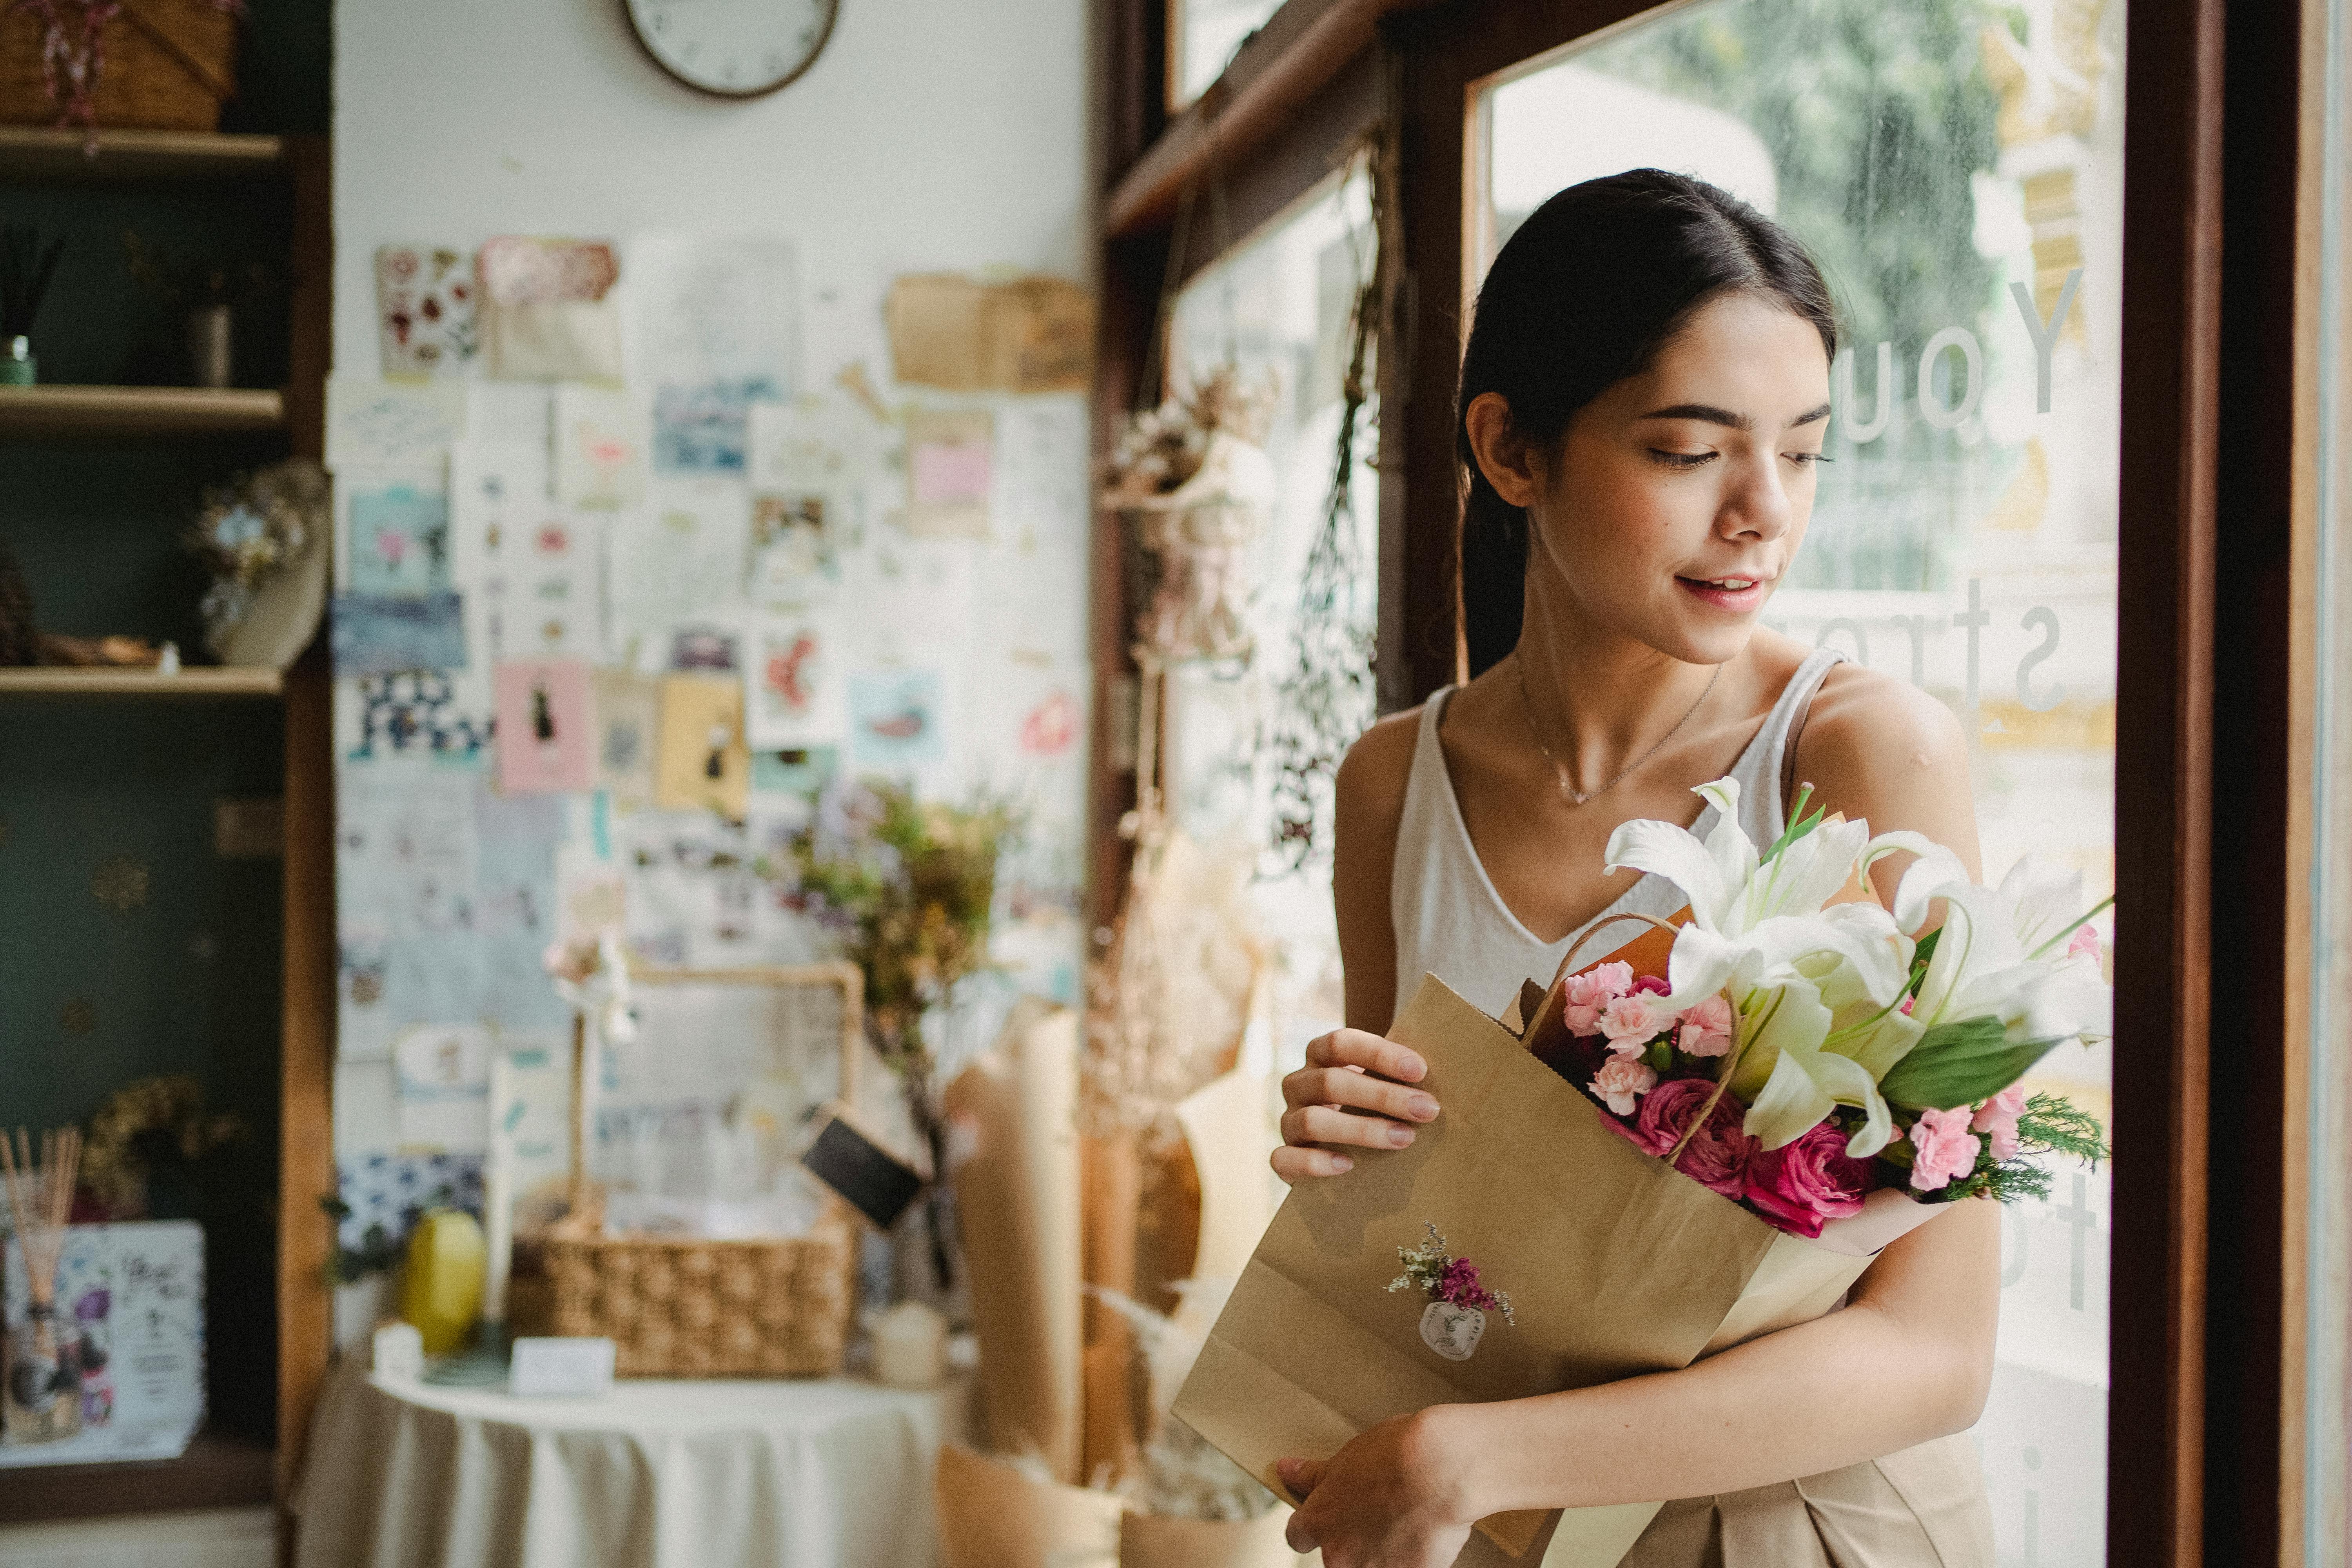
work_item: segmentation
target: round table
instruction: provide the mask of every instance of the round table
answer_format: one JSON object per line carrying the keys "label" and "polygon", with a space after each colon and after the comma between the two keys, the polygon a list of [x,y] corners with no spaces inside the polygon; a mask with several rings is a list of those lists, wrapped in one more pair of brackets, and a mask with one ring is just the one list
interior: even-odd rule
{"label": "round table", "polygon": [[971,1441],[969,1380],[929,1392],[905,1392],[858,1381],[620,1381],[608,1396],[520,1399],[498,1389],[445,1387],[376,1377],[348,1358],[321,1399],[296,1497],[296,1562],[303,1568],[922,1568],[935,1561],[931,1478],[941,1441]]}

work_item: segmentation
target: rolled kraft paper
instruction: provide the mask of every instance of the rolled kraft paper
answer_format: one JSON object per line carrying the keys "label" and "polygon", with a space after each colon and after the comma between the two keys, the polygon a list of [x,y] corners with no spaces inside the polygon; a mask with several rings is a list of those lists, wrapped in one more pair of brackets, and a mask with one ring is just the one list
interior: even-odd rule
{"label": "rolled kraft paper", "polygon": [[[1236,1281],[1273,1216],[1276,1202],[1269,1159],[1281,1138],[1270,1107],[1271,1088],[1265,1076],[1237,1068],[1212,1081],[1179,1104],[1174,1112],[1193,1157],[1201,1189],[1199,1239],[1192,1277],[1203,1281]],[[1174,1315],[1177,1323],[1196,1339],[1205,1335],[1211,1325],[1198,1299],[1189,1296]]]}
{"label": "rolled kraft paper", "polygon": [[1080,1479],[1082,1434],[1082,1277],[1080,1155],[1076,1125],[1079,1039],[1076,1013],[1034,997],[1017,1003],[997,1044],[975,1060],[945,1091],[945,1110],[976,1136],[976,1151],[953,1174],[967,1261],[989,1440],[995,1451],[1037,1454],[1055,1477],[1073,1483]]}
{"label": "rolled kraft paper", "polygon": [[1033,1479],[1015,1466],[951,1444],[941,1448],[933,1482],[942,1568],[1103,1568],[1118,1561],[1122,1500],[1115,1494]]}
{"label": "rolled kraft paper", "polygon": [[1290,1551],[1284,1534],[1292,1510],[1277,1506],[1273,1511],[1249,1521],[1196,1521],[1129,1511],[1119,1522],[1118,1568],[1292,1568],[1309,1560]]}

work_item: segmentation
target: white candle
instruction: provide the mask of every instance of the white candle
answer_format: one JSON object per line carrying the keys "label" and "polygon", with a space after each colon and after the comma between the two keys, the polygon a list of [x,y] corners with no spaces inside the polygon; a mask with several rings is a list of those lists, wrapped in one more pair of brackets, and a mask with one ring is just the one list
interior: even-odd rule
{"label": "white candle", "polygon": [[945,1367],[946,1322],[940,1314],[925,1304],[909,1300],[877,1314],[871,1322],[875,1376],[882,1384],[903,1388],[931,1388],[942,1382]]}

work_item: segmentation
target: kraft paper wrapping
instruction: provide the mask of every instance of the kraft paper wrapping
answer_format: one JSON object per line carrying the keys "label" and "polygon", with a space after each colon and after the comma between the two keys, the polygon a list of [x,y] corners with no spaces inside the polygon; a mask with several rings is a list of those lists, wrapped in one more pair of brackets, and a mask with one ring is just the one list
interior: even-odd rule
{"label": "kraft paper wrapping", "polygon": [[[1273,1089],[1265,1074],[1236,1067],[1178,1103],[1174,1113],[1193,1159],[1201,1191],[1199,1237],[1191,1276],[1203,1284],[1238,1279],[1276,1207],[1269,1157],[1281,1142],[1278,1122],[1272,1112]],[[1201,1292],[1189,1292],[1171,1316],[1181,1330],[1192,1338],[1203,1338],[1211,1326]]]}
{"label": "kraft paper wrapping", "polygon": [[[1677,1368],[1742,1340],[1820,1315],[1834,1305],[1871,1259],[1790,1237],[1631,1145],[1578,1090],[1530,1055],[1510,1032],[1429,976],[1389,1033],[1427,1060],[1424,1087],[1445,1109],[1408,1150],[1360,1152],[1349,1177],[1294,1187],[1253,1257],[1175,1405],[1175,1413],[1278,1494],[1275,1461],[1286,1456],[1325,1458],[1376,1422],[1438,1404],[1518,1398]],[[1470,1359],[1449,1363],[1425,1347],[1418,1332],[1425,1299],[1385,1287],[1401,1272],[1396,1249],[1423,1241],[1427,1221],[1515,1307],[1516,1325],[1493,1313]],[[1524,1562],[1553,1523],[1544,1568],[1614,1568],[1664,1504],[1643,1503],[1482,1520],[1479,1533]],[[1464,1561],[1489,1555],[1476,1539]]]}
{"label": "kraft paper wrapping", "polygon": [[1025,997],[1014,1008],[997,1044],[960,1074],[943,1096],[947,1114],[976,1134],[978,1151],[953,1173],[966,1253],[989,1447],[1000,1453],[1034,1453],[1064,1482],[1080,1480],[1082,1431],[1080,1167],[1076,1120],[1079,1045],[1076,1013]]}
{"label": "kraft paper wrapping", "polygon": [[933,1485],[942,1568],[1105,1568],[1118,1561],[1124,1500],[1116,1494],[1033,1479],[1014,1466],[951,1444],[941,1447]]}

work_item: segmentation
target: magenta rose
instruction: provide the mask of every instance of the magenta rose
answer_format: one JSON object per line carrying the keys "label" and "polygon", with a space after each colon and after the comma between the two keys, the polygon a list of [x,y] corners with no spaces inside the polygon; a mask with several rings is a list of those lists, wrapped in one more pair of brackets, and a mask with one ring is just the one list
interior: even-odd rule
{"label": "magenta rose", "polygon": [[[1740,1129],[1746,1109],[1727,1091],[1684,1149],[1675,1168],[1720,1194],[1737,1199],[1743,1195],[1743,1174],[1758,1144]],[[1638,1146],[1654,1156],[1664,1157],[1674,1147],[1717,1089],[1712,1081],[1696,1078],[1674,1079],[1659,1084],[1645,1096],[1632,1136]]]}
{"label": "magenta rose", "polygon": [[1822,1122],[1781,1149],[1757,1152],[1747,1163],[1744,1196],[1778,1227],[1809,1238],[1818,1238],[1826,1219],[1846,1217],[1859,1212],[1867,1189],[1868,1163],[1845,1153],[1846,1136],[1831,1122]]}

